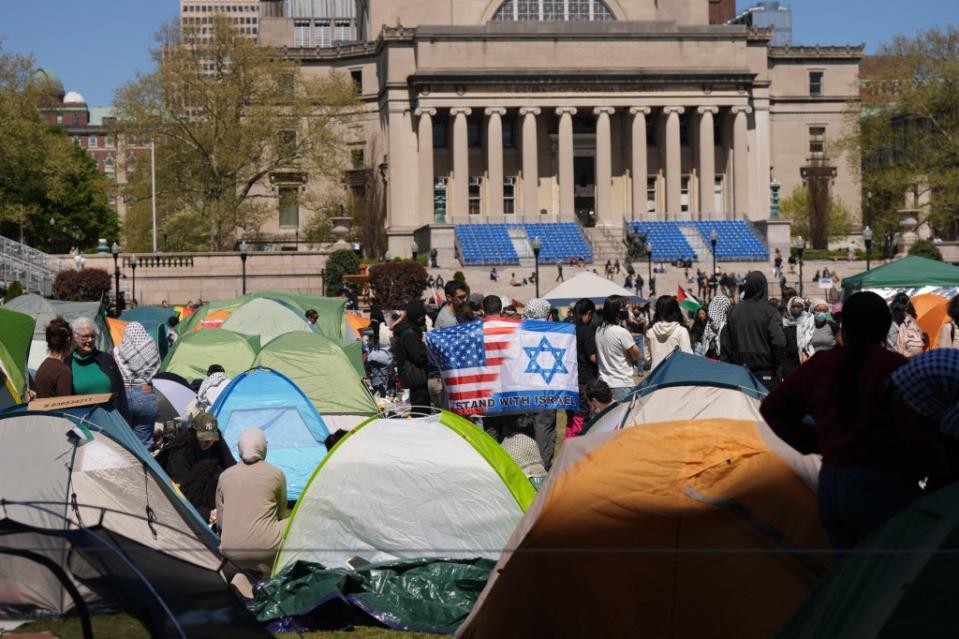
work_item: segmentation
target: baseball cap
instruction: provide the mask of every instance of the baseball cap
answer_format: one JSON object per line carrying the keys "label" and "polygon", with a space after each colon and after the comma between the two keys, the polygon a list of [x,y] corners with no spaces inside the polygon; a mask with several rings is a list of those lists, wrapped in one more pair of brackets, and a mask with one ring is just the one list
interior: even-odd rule
{"label": "baseball cap", "polygon": [[216,417],[209,413],[204,412],[200,412],[191,419],[191,426],[196,432],[198,441],[216,441],[220,439],[220,434]]}
{"label": "baseball cap", "polygon": [[483,301],[484,295],[480,293],[472,293],[469,297],[468,302],[470,306],[474,309],[478,309],[482,308]]}

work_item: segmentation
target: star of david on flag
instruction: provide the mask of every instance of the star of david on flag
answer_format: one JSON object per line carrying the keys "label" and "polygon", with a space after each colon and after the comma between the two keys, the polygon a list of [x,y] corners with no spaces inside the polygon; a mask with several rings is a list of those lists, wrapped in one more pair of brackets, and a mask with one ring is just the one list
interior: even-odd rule
{"label": "star of david on flag", "polygon": [[432,331],[425,338],[439,365],[449,400],[449,409],[461,415],[515,413],[539,410],[576,409],[579,403],[575,329],[573,324],[502,318],[495,318],[484,321],[477,321]]}

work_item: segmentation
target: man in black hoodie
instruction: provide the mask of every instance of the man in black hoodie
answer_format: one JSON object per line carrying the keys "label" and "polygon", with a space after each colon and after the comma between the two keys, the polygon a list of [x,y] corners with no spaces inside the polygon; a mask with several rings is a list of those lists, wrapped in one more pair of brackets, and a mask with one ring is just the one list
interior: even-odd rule
{"label": "man in black hoodie", "polygon": [[772,390],[780,380],[780,367],[783,361],[786,343],[781,318],[777,310],[770,306],[767,299],[768,284],[765,275],[757,270],[746,275],[743,300],[733,306],[729,312],[726,326],[721,335],[721,360],[748,367],[768,389]]}
{"label": "man in black hoodie", "polygon": [[394,328],[395,340],[395,356],[398,374],[403,387],[410,391],[410,406],[430,406],[427,376],[427,350],[423,339],[426,313],[424,305],[418,300],[407,305],[404,319]]}

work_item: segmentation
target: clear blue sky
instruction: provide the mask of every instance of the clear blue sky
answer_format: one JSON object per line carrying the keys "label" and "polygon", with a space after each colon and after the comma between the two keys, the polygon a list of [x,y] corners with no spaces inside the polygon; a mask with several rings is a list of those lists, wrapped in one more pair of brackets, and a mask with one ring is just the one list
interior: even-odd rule
{"label": "clear blue sky", "polygon": [[[50,68],[62,78],[66,89],[81,92],[91,105],[106,105],[111,102],[114,89],[133,78],[136,70],[149,70],[151,63],[149,51],[154,45],[153,36],[162,22],[176,17],[178,6],[177,0],[0,0],[0,34],[3,50],[33,55],[38,65]],[[959,24],[959,0],[792,0],[795,44],[867,44],[867,53],[897,33],[911,35],[935,25]],[[738,1],[740,8],[752,5],[752,1]]]}

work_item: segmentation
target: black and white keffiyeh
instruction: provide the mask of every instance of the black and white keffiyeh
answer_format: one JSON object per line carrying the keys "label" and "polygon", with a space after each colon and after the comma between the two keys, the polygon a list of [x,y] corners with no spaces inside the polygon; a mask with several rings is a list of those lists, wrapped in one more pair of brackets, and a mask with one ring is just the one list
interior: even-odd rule
{"label": "black and white keffiyeh", "polygon": [[129,322],[125,328],[122,342],[114,349],[115,359],[126,384],[149,384],[160,367],[160,359],[157,345],[139,322]]}
{"label": "black and white keffiyeh", "polygon": [[892,382],[902,400],[916,412],[930,419],[939,420],[941,431],[959,437],[959,349],[941,348],[929,351],[913,358],[906,364],[893,373]]}
{"label": "black and white keffiyeh", "polygon": [[721,333],[726,323],[728,311],[732,303],[730,299],[723,295],[718,295],[711,300],[709,304],[707,313],[708,317],[708,322],[700,342],[702,346],[702,352],[707,354],[711,350],[715,353],[717,357],[720,355],[720,339]]}

